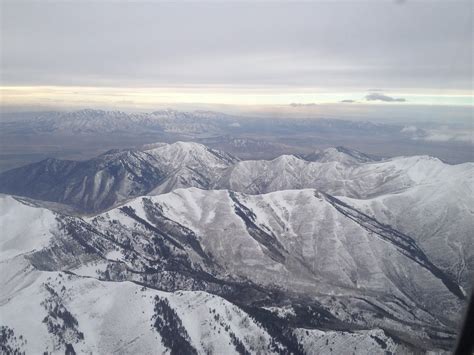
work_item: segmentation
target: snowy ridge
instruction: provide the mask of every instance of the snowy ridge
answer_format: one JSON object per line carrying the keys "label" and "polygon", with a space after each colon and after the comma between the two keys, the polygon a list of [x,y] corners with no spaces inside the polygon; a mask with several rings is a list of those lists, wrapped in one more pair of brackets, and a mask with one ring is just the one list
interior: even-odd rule
{"label": "snowy ridge", "polygon": [[[148,315],[158,327],[158,334],[166,338],[164,324],[172,322],[181,336],[177,340],[183,346],[189,346],[202,353],[209,349],[219,349],[222,337],[213,335],[214,328],[227,331],[229,342],[235,348],[257,349],[300,348],[308,339],[298,341],[284,330],[297,320],[303,328],[318,329],[344,328],[382,329],[402,337],[410,335],[410,344],[426,348],[444,347],[454,340],[450,329],[456,322],[461,303],[436,275],[403,253],[392,242],[388,243],[334,207],[334,200],[314,190],[289,190],[254,196],[224,191],[208,191],[192,188],[176,190],[164,195],[138,198],[123,206],[87,219],[57,215],[58,223],[50,225],[52,241],[41,250],[32,251],[21,263],[22,256],[4,260],[14,276],[23,268],[34,278],[45,270],[48,276],[64,272],[86,276],[84,280],[69,275],[64,282],[57,276],[57,285],[41,276],[26,288],[16,284],[24,281],[5,275],[2,285],[12,285],[5,289],[2,313],[10,321],[10,315],[21,303],[31,308],[37,305],[28,303],[40,297],[54,309],[63,309],[62,314],[73,314],[76,321],[62,331],[42,336],[48,343],[33,343],[40,348],[54,350],[71,344],[76,350],[97,351],[96,340],[84,341],[98,336],[87,327],[99,328],[82,310],[110,296],[95,296],[95,288],[107,292],[125,287],[125,291],[111,291],[115,298],[126,298],[130,302],[141,302],[127,283],[119,282],[127,280],[146,287],[175,293],[170,296],[154,293],[161,299],[166,298],[168,302],[137,304],[137,309],[158,308],[163,317]],[[267,327],[275,321],[267,310],[253,306],[254,302],[264,302],[265,307],[280,307],[278,293],[294,304],[294,312],[282,317],[283,329],[269,337]],[[200,317],[216,302],[223,304],[222,296],[235,303],[216,315],[210,310],[208,321]],[[35,324],[22,319],[6,324],[18,334],[21,328],[25,338],[31,337],[22,324]],[[189,290],[190,299],[184,309],[176,298],[177,290]],[[213,330],[196,332],[198,320],[207,324]],[[71,297],[62,287],[80,290],[81,297]],[[32,310],[31,316],[43,319],[44,306],[38,310]],[[443,334],[444,342],[431,340],[430,334]],[[246,334],[241,322],[257,327]],[[364,335],[353,341],[364,345],[368,338]],[[249,334],[257,334],[258,326],[262,335],[250,341]],[[173,345],[162,338],[161,343],[168,348]],[[77,282],[89,282],[89,286],[75,286]],[[317,303],[308,303],[307,297],[318,299]],[[76,302],[86,302],[88,306],[78,306]],[[198,312],[187,318],[191,309]],[[109,319],[108,312],[98,317]],[[121,312],[113,311],[116,320]],[[146,319],[140,316],[139,323],[144,323]],[[51,315],[53,324],[59,320]],[[379,318],[382,309],[385,318]],[[37,327],[46,327],[39,321]]]}
{"label": "snowy ridge", "polygon": [[52,237],[51,233],[51,229],[55,224],[55,214],[47,209],[31,207],[10,196],[0,194],[0,215],[2,235],[0,242],[0,261],[37,250],[47,246]]}
{"label": "snowy ridge", "polygon": [[228,171],[220,184],[233,190],[249,193],[263,193],[287,189],[310,188],[315,188],[333,195],[346,196],[356,198],[366,198],[378,195],[400,192],[421,184],[442,184],[449,179],[462,180],[474,173],[474,163],[469,163],[454,165],[448,165],[435,158],[423,156],[391,158],[387,160],[363,163],[355,162],[349,158],[341,160],[339,152],[336,158],[322,162],[313,162],[300,159],[294,156],[282,156],[270,161],[243,161],[236,164]]}
{"label": "snowy ridge", "polygon": [[177,142],[172,144],[160,144],[140,150],[110,151],[92,160],[79,162],[49,159],[0,174],[0,192],[67,204],[86,212],[97,212],[115,206],[121,202],[140,195],[165,193],[177,188],[196,187],[207,189],[226,189],[253,194],[290,189],[314,188],[333,195],[364,199],[385,194],[398,193],[419,185],[434,184],[442,185],[448,180],[463,181],[473,175],[474,164],[447,165],[435,158],[422,156],[394,158],[380,161],[369,160],[369,156],[344,148],[330,148],[319,153],[317,161],[310,161],[290,155],[284,155],[270,161],[262,160],[242,161],[224,152],[212,149],[200,144],[189,142]]}
{"label": "snowy ridge", "polygon": [[419,185],[397,194],[388,194],[366,199],[359,199],[340,197],[343,201],[378,220],[414,237],[422,248],[431,258],[435,263],[447,272],[464,287],[469,288],[472,278],[474,266],[473,262],[474,222],[472,215],[474,208],[472,197],[474,192],[472,188],[473,182],[472,174],[468,173],[464,177],[447,179],[442,183]]}
{"label": "snowy ridge", "polygon": [[321,161],[310,161],[291,155],[284,155],[272,160],[239,161],[230,155],[193,142],[178,142],[173,144],[158,144],[146,147],[141,151],[111,151],[89,161],[77,162],[51,159],[0,174],[0,191],[12,194],[61,203],[87,213],[99,212],[118,205],[136,196],[162,194],[178,188],[197,187],[203,189],[226,189],[252,194],[258,194],[281,190],[313,188],[328,194],[351,199],[348,203],[402,232],[413,237],[434,263],[467,288],[474,266],[472,241],[474,228],[472,216],[473,206],[474,163],[448,165],[435,158],[425,156],[401,157],[382,160],[375,160],[359,152],[340,147],[327,149],[318,153]]}
{"label": "snowy ridge", "polygon": [[[241,161],[228,154],[193,142],[149,145],[140,150],[111,150],[92,160],[80,162],[51,159],[0,174],[0,190],[18,196],[0,195],[0,268],[1,351],[101,353],[287,353],[300,354],[348,352],[358,354],[391,352],[438,351],[451,349],[473,271],[473,206],[474,164],[449,165],[428,156],[381,159],[341,147],[325,149],[304,158],[286,154],[272,160]],[[177,121],[192,119],[169,111],[153,113]],[[88,215],[76,214],[73,207]]]}
{"label": "snowy ridge", "polygon": [[86,161],[73,161],[50,159],[8,171],[0,175],[0,190],[11,194],[70,205],[85,212],[96,212],[112,207],[125,200],[138,196],[147,194],[154,190],[158,193],[168,192],[175,188],[194,186],[208,189],[220,171],[233,164],[239,160],[227,154],[195,143],[178,142],[173,144],[165,145],[144,151],[130,150],[119,151],[115,150],[107,152],[96,158]]}
{"label": "snowy ridge", "polygon": [[[40,350],[55,353],[60,353],[72,348],[77,353],[163,353],[180,351],[183,345],[177,342],[177,333],[187,342],[189,353],[215,353],[238,354],[243,349],[254,352],[261,351],[271,354],[285,347],[273,341],[271,336],[254,319],[237,307],[222,298],[203,292],[181,291],[170,293],[150,289],[128,282],[104,282],[89,278],[83,278],[60,272],[49,272],[27,271],[34,281],[22,289],[0,300],[3,327],[14,331],[8,340],[12,350],[24,351],[28,353],[36,353]],[[19,308],[25,311],[20,315],[16,312]]]}

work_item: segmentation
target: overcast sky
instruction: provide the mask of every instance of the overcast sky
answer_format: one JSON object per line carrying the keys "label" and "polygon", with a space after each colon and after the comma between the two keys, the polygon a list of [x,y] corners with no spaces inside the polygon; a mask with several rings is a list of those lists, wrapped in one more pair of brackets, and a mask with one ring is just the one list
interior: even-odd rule
{"label": "overcast sky", "polygon": [[[198,94],[202,92],[262,93],[266,95],[282,95],[290,101],[300,98],[302,102],[318,101],[318,94],[332,96],[332,100],[366,100],[362,93],[370,91],[378,93],[374,101],[386,101],[398,106],[417,101],[417,97],[436,97],[440,95],[461,95],[455,103],[472,104],[472,2],[444,1],[328,1],[261,3],[183,2],[178,3],[95,1],[43,2],[3,1],[1,26],[2,38],[2,85],[29,87],[42,86],[132,88],[158,88],[176,93],[182,88]],[[205,95],[200,98],[191,96],[192,100],[205,100]]]}

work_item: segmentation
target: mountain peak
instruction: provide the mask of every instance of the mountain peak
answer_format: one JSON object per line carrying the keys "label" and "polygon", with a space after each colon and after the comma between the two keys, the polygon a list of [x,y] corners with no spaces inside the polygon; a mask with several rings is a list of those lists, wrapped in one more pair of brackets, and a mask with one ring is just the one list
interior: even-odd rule
{"label": "mountain peak", "polygon": [[181,149],[190,150],[206,150],[208,149],[205,145],[198,143],[190,141],[178,141],[173,143],[172,142],[171,146],[177,147]]}
{"label": "mountain peak", "polygon": [[301,160],[297,157],[297,156],[289,154],[283,154],[272,160],[276,163],[286,164],[293,163]]}
{"label": "mountain peak", "polygon": [[337,146],[324,149],[320,149],[316,151],[305,156],[304,159],[309,161],[325,163],[330,162],[338,162],[346,164],[355,164],[371,162],[378,161],[382,158],[372,155],[363,153],[357,150],[349,148],[342,146]]}
{"label": "mountain peak", "polygon": [[146,152],[150,153],[167,152],[171,152],[183,154],[187,154],[193,152],[204,153],[210,149],[206,146],[195,142],[185,141],[178,141],[173,143],[167,144],[158,143],[154,144],[150,144],[144,147]]}
{"label": "mountain peak", "polygon": [[238,161],[238,159],[227,153],[218,150],[212,149],[202,144],[189,141],[178,141],[171,144],[158,145],[157,147],[147,150],[146,152],[153,155],[161,156],[168,160],[175,166],[192,163],[193,165],[196,163],[203,166],[217,166],[226,167]]}

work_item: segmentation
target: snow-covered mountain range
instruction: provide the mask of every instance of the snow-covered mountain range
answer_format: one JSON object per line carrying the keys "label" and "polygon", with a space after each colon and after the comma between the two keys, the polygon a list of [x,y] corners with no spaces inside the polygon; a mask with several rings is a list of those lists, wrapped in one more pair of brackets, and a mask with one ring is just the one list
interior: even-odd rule
{"label": "snow-covered mountain range", "polygon": [[139,134],[149,132],[164,132],[196,137],[203,135],[209,138],[215,133],[226,134],[240,129],[256,131],[266,131],[270,130],[284,132],[292,131],[317,130],[327,134],[339,131],[343,133],[354,132],[400,133],[402,127],[393,125],[330,119],[306,120],[263,118],[256,120],[250,120],[246,117],[237,116],[218,112],[204,110],[186,111],[180,111],[172,109],[157,110],[152,112],[132,113],[120,111],[108,111],[93,109],[83,109],[78,111],[62,112],[62,111],[15,113],[2,115],[0,122],[0,129],[9,133],[29,132],[38,134],[45,133],[68,134],[106,134],[124,132]]}
{"label": "snow-covered mountain range", "polygon": [[242,161],[226,153],[191,142],[147,145],[140,150],[111,151],[89,161],[66,161],[50,159],[0,174],[0,224],[3,228],[0,243],[0,285],[1,349],[5,351],[123,353],[355,353],[359,354],[391,352],[442,351],[452,349],[474,271],[473,164],[448,165],[435,158],[424,156],[383,159],[341,147],[326,149],[301,157],[286,155],[273,160]]}
{"label": "snow-covered mountain range", "polygon": [[13,115],[10,120],[8,114],[2,123],[0,121],[0,126],[4,131],[15,134],[19,132],[41,134],[48,133],[72,135],[108,134],[115,133],[130,133],[139,134],[157,132],[188,135],[192,136],[204,133],[220,132],[223,128],[228,127],[236,120],[231,116],[221,113],[206,111],[194,111],[190,112],[178,111],[172,109],[156,111],[148,113],[130,113],[119,111],[110,111],[86,109],[78,111],[64,112],[56,111],[48,112],[30,113],[23,118]]}
{"label": "snow-covered mountain range", "polygon": [[85,109],[77,111],[67,112],[53,111],[27,115],[25,119],[18,119],[18,115],[14,116],[14,120],[8,120],[1,122],[2,128],[15,133],[20,130],[41,133],[90,134],[105,134],[117,132],[128,132],[141,133],[153,131],[160,132],[195,134],[214,131],[233,122],[233,117],[224,114],[207,111],[182,112],[170,109],[157,111],[149,113],[128,113],[120,111],[109,111],[89,109]]}
{"label": "snow-covered mountain range", "polygon": [[[141,150],[110,151],[96,158],[86,161],[72,161],[48,159],[5,172],[0,174],[0,192],[68,204],[87,212],[96,212],[115,205],[128,198],[146,194],[159,194],[183,187],[198,187],[206,189],[226,189],[253,194],[289,189],[315,188],[333,195],[363,198],[404,191],[415,186],[430,184],[442,184],[445,180],[466,182],[458,188],[468,188],[472,180],[473,163],[450,165],[428,156],[401,157],[385,160],[341,147],[320,150],[306,156],[283,155],[273,160],[250,160],[242,161],[224,152],[191,142],[178,142],[171,144],[148,144]],[[452,183],[453,189],[458,184]]]}

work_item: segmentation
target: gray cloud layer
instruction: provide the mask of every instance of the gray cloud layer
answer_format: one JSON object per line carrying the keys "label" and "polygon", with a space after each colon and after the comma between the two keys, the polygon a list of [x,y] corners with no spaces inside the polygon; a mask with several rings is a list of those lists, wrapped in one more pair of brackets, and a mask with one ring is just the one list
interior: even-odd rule
{"label": "gray cloud layer", "polygon": [[365,97],[367,101],[374,101],[393,102],[404,102],[407,100],[404,98],[396,98],[382,94],[378,93],[371,93]]}
{"label": "gray cloud layer", "polygon": [[274,3],[204,3],[186,2],[182,3],[93,1],[83,2],[34,2],[5,0],[2,4],[2,85],[93,85],[148,86],[213,85],[232,86],[352,88],[364,90],[368,87],[450,89],[470,89],[472,72],[472,14],[470,2],[407,2],[381,1]]}

